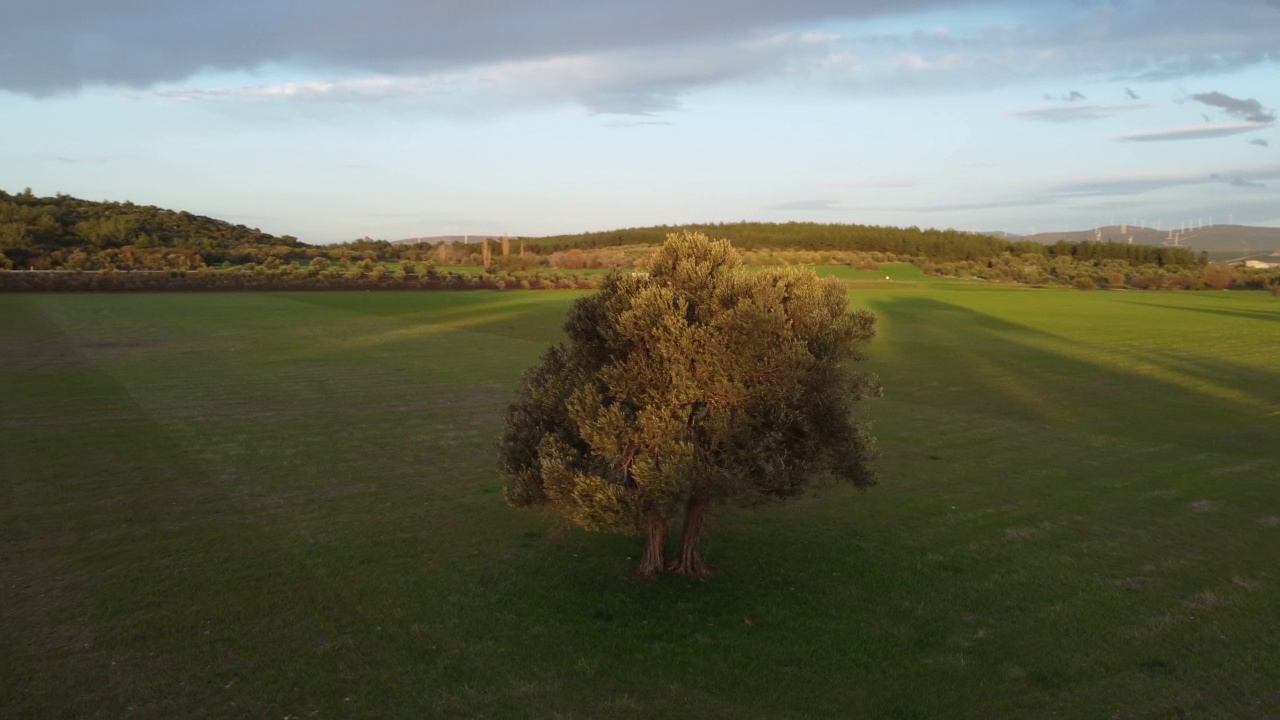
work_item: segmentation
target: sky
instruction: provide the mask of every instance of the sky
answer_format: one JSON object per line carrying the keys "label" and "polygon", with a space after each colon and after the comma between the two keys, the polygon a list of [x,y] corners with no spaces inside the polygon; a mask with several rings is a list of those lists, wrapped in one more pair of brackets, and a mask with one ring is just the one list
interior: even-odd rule
{"label": "sky", "polygon": [[0,189],[158,205],[216,217],[313,243],[455,234],[542,235],[661,224],[750,220],[835,222],[1031,233],[1126,223],[1169,229],[1193,222],[1280,226],[1280,0],[786,0],[311,0],[45,0],[27,3],[6,0],[0,34]]}

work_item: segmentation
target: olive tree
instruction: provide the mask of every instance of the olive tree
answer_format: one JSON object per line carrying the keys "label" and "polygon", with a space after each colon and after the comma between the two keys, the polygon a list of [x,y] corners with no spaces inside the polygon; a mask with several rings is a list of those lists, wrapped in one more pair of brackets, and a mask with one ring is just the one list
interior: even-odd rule
{"label": "olive tree", "polygon": [[[849,311],[843,284],[805,270],[746,271],[729,243],[688,232],[669,235],[645,273],[612,273],[598,292],[575,301],[564,324],[568,342],[551,347],[538,365],[528,371],[508,412],[499,450],[507,501],[516,507],[549,506],[581,528],[648,535],[638,572],[647,578],[663,570],[694,576],[708,572],[699,552],[699,537],[711,508],[723,504],[754,505],[799,496],[811,482],[846,481],[860,487],[873,485],[874,438],[853,412],[856,402],[880,391],[875,377],[849,368],[875,334],[875,318],[868,310]],[[680,551],[668,566],[664,557],[669,518],[684,512]]]}

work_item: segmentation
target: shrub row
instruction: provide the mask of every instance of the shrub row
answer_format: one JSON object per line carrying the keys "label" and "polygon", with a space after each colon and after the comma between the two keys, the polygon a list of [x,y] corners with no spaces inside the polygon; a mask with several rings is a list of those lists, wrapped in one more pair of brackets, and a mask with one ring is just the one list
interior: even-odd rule
{"label": "shrub row", "polygon": [[418,276],[399,271],[381,276],[357,276],[349,274],[308,273],[304,271],[280,272],[250,272],[204,268],[198,271],[151,272],[147,271],[120,272],[0,271],[0,292],[82,291],[97,292],[130,291],[273,291],[320,290],[557,289],[586,289],[598,287],[602,278],[597,276],[551,273],[443,273]]}

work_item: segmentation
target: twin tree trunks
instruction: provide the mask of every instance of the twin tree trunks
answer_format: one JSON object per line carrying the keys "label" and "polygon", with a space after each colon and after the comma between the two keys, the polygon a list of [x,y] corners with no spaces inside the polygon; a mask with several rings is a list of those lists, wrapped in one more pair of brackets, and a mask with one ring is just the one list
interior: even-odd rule
{"label": "twin tree trunks", "polygon": [[699,545],[700,536],[705,523],[710,504],[701,497],[690,497],[686,504],[679,554],[667,566],[665,559],[668,529],[668,521],[665,515],[655,514],[648,518],[646,549],[637,571],[641,577],[650,578],[665,570],[681,575],[701,577],[712,573],[702,560]]}

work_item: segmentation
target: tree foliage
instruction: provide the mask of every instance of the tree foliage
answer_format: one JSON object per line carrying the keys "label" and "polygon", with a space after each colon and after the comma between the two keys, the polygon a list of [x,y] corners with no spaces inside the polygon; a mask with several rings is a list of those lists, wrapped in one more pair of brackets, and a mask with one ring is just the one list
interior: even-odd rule
{"label": "tree foliage", "polygon": [[1206,266],[1203,275],[1203,280],[1206,287],[1210,289],[1219,290],[1230,288],[1236,280],[1236,269],[1231,265],[1223,263],[1212,263]]}
{"label": "tree foliage", "polygon": [[847,481],[863,488],[873,484],[874,438],[853,413],[856,402],[879,391],[875,377],[848,368],[875,334],[875,317],[867,310],[849,311],[844,285],[801,270],[741,271],[739,258],[726,240],[711,241],[701,233],[671,234],[644,274],[610,274],[599,292],[576,301],[565,323],[568,344],[555,345],[526,376],[508,413],[499,451],[507,501],[518,507],[549,506],[585,529],[650,535],[640,573],[647,576],[664,569],[663,554],[668,518],[683,509],[685,518],[681,552],[669,569],[690,575],[706,572],[698,551],[698,537],[708,509],[723,502],[750,505],[796,497],[813,481]]}

